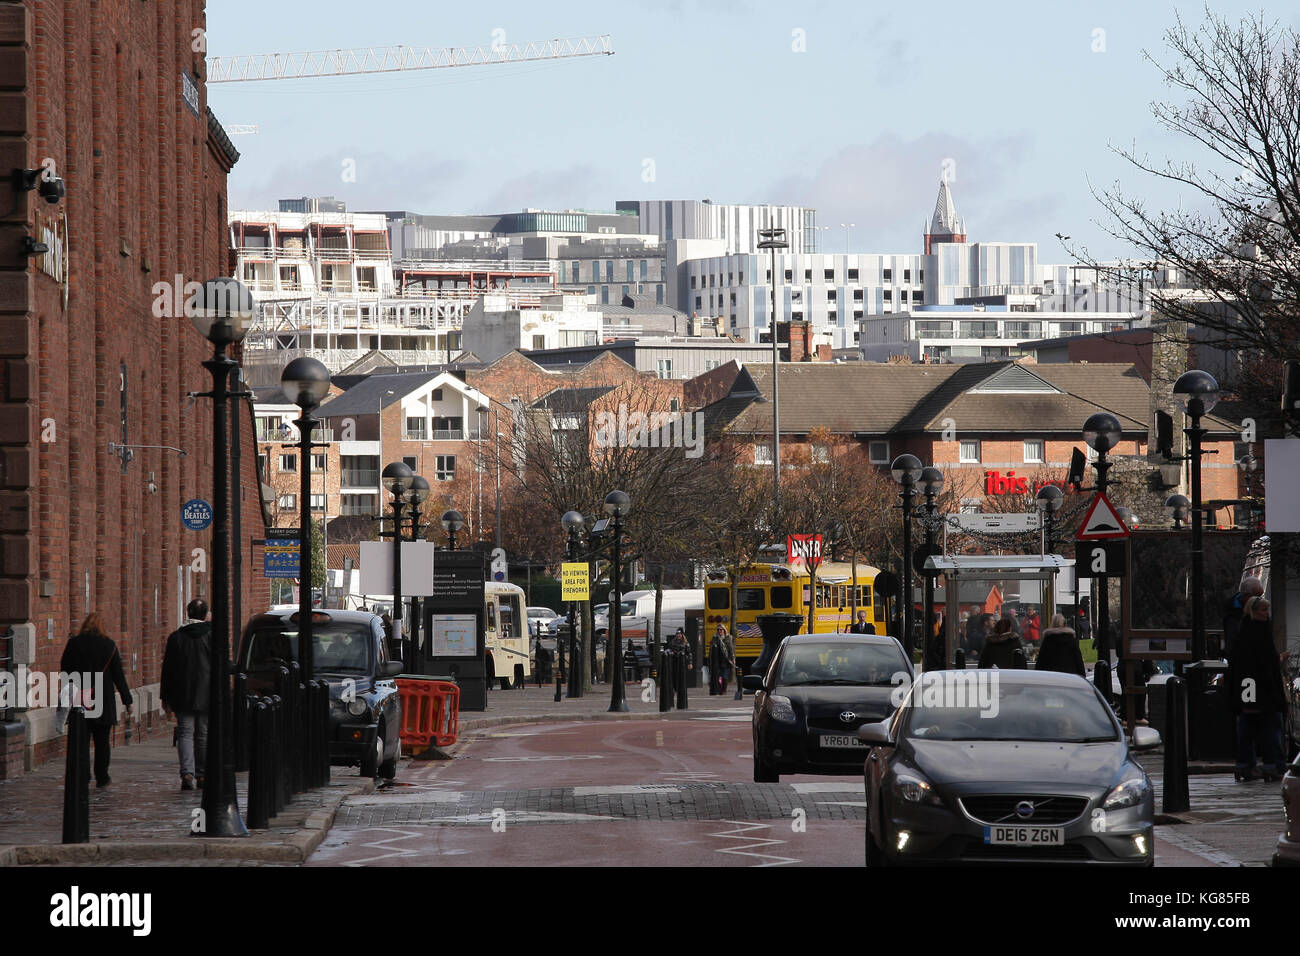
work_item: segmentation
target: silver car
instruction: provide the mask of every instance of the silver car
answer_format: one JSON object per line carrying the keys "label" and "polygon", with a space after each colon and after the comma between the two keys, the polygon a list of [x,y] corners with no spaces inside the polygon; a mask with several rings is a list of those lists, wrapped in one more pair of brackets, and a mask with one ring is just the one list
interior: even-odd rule
{"label": "silver car", "polygon": [[[868,809],[866,851],[868,865],[897,865],[913,863],[1075,863],[1153,866],[1154,809],[1151,783],[1142,767],[1134,760],[1120,724],[1094,685],[1073,674],[991,669],[924,673],[915,681],[892,718],[859,727],[858,738],[869,746],[864,772]],[[1160,734],[1149,727],[1138,727],[1133,744],[1135,751],[1159,746]]]}

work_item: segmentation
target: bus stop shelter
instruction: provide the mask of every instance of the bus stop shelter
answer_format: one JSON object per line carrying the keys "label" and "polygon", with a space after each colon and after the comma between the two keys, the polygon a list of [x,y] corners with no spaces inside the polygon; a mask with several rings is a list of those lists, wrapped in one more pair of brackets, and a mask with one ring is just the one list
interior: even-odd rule
{"label": "bus stop shelter", "polygon": [[1043,622],[1049,622],[1056,609],[1056,576],[1074,563],[1058,554],[1041,555],[936,555],[928,557],[924,565],[926,573],[935,575],[935,588],[943,591],[945,649],[944,654],[945,667],[954,667],[956,651],[960,644],[959,624],[962,605],[995,600],[1002,604],[1020,605],[1029,604],[1038,607]]}

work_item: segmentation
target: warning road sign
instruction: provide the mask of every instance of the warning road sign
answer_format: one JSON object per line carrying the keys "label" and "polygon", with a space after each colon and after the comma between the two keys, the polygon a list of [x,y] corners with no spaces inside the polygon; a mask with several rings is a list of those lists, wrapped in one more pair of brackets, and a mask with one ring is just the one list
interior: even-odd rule
{"label": "warning road sign", "polygon": [[1096,540],[1128,537],[1131,533],[1103,492],[1098,492],[1091,502],[1076,536],[1077,540]]}

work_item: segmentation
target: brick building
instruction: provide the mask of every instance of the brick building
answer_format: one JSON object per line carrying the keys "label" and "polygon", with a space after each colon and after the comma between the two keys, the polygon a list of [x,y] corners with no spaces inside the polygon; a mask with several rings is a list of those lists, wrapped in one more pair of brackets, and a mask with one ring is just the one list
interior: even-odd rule
{"label": "brick building", "polygon": [[[131,0],[0,2],[0,152],[5,170],[27,170],[31,192],[16,180],[0,210],[0,326],[0,635],[0,668],[56,672],[66,639],[90,610],[100,612],[117,643],[136,702],[138,736],[162,728],[156,687],[166,635],[178,625],[188,596],[210,594],[210,533],[184,530],[179,509],[190,498],[212,499],[211,405],[187,396],[212,384],[200,363],[212,351],[183,314],[183,286],[231,273],[226,236],[226,178],[238,155],[205,101],[202,0],[147,4]],[[53,707],[9,707],[0,712],[1,777],[62,752]],[[243,527],[235,552],[243,562],[239,596],[248,592],[261,558],[247,540],[262,537],[261,500],[252,474],[252,407],[243,403],[238,414],[245,480],[235,486]],[[66,185],[66,196],[55,197],[54,178]],[[28,236],[49,250],[24,248]],[[239,614],[260,610],[245,600]]]}

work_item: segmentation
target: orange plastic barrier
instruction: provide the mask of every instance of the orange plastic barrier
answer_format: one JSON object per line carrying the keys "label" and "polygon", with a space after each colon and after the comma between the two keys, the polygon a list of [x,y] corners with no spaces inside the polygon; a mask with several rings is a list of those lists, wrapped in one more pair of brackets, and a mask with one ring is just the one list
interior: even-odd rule
{"label": "orange plastic barrier", "polygon": [[410,752],[426,749],[430,746],[448,746],[457,740],[459,709],[459,688],[455,683],[436,680],[399,678],[395,680],[401,697],[402,723],[400,738],[403,748]]}

